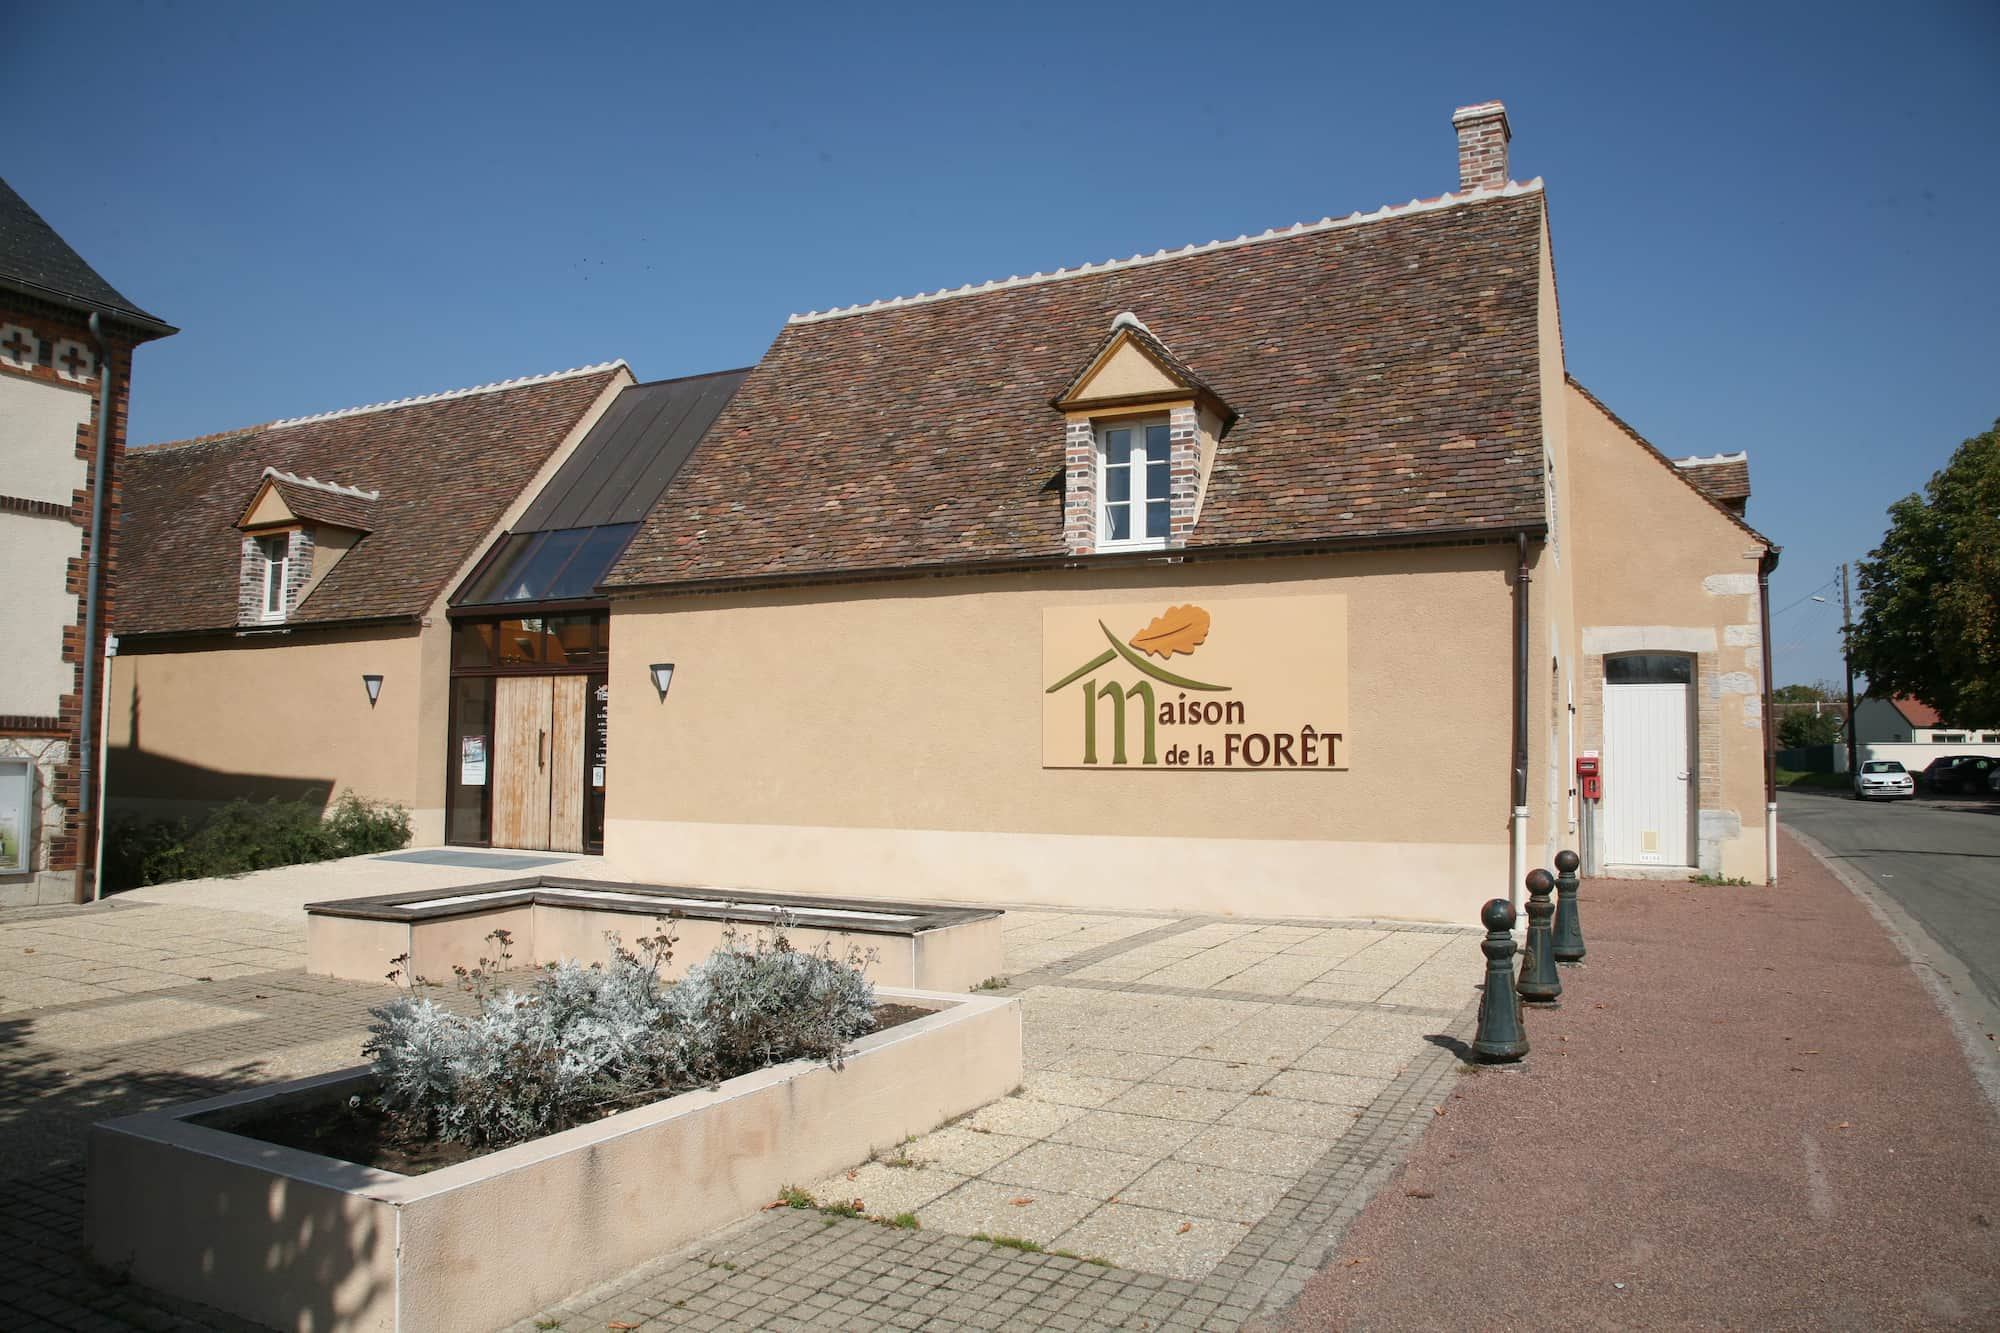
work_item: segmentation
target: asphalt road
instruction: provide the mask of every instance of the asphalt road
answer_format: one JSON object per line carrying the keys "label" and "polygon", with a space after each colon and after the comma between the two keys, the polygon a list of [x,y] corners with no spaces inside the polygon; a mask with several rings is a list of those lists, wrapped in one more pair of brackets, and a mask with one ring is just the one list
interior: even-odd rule
{"label": "asphalt road", "polygon": [[1863,803],[1836,793],[1780,792],[1780,821],[1822,843],[1839,862],[1863,875],[1894,900],[1943,948],[1958,959],[1989,1003],[2000,1007],[2000,801],[1972,798]]}

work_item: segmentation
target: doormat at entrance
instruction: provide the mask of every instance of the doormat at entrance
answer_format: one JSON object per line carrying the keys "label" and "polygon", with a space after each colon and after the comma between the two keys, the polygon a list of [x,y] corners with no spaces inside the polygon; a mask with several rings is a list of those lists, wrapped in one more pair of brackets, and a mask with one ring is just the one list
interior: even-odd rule
{"label": "doormat at entrance", "polygon": [[406,862],[474,869],[515,869],[563,863],[572,858],[516,853],[488,853],[471,850],[441,849],[422,850],[380,855],[374,858],[381,861]]}

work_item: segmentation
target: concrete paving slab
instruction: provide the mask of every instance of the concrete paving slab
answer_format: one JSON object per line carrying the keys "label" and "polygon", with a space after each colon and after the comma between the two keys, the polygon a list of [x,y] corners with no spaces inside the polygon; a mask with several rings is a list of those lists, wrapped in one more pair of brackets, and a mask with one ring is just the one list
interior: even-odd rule
{"label": "concrete paving slab", "polygon": [[1159,1158],[1042,1141],[992,1167],[983,1178],[1032,1190],[1069,1192],[1102,1201],[1110,1198],[1145,1173]]}
{"label": "concrete paving slab", "polygon": [[1255,1223],[1282,1197],[1293,1181],[1291,1177],[1267,1175],[1207,1164],[1174,1159],[1159,1163],[1118,1193],[1121,1202],[1225,1220]]}
{"label": "concrete paving slab", "polygon": [[1201,1132],[1203,1125],[1195,1121],[1163,1119],[1159,1117],[1096,1109],[1080,1116],[1055,1130],[1050,1137],[1055,1141],[1132,1155],[1163,1157]]}
{"label": "concrete paving slab", "polygon": [[925,1229],[949,1231],[968,1236],[978,1233],[994,1237],[1012,1237],[1050,1245],[1062,1233],[1100,1206],[1101,1200],[1056,1191],[1030,1190],[986,1180],[970,1180],[919,1212]]}
{"label": "concrete paving slab", "polygon": [[1056,1246],[1087,1257],[1101,1257],[1117,1265],[1190,1280],[1207,1274],[1221,1258],[1242,1241],[1245,1229],[1236,1222],[1122,1203],[1106,1205],[1057,1238]]}

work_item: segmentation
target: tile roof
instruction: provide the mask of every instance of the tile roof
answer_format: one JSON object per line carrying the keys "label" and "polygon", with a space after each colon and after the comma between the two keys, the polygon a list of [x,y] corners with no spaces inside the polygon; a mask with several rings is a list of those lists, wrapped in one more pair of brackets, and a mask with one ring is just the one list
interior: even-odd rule
{"label": "tile roof", "polygon": [[380,495],[374,492],[356,492],[349,488],[331,489],[267,468],[265,474],[273,476],[273,486],[295,517],[305,521],[326,523],[363,532],[372,531],[372,504]]}
{"label": "tile roof", "polygon": [[1725,501],[1746,501],[1751,494],[1747,452],[1675,459],[1674,464],[1708,494]]}
{"label": "tile roof", "polygon": [[[331,477],[380,497],[364,505],[368,535],[346,553],[291,616],[293,625],[421,615],[607,386],[630,375],[621,361],[548,376],[272,424],[176,444],[133,450],[126,459],[114,629],[122,635],[234,628],[241,539],[235,525],[268,467],[303,477]],[[341,498],[296,485],[300,504]]]}
{"label": "tile roof", "polygon": [[1945,725],[1939,712],[1923,702],[1908,696],[1896,696],[1890,702],[1900,712],[1913,728],[1935,729]]}
{"label": "tile roof", "polygon": [[1469,529],[1503,531],[1544,522],[1537,330],[1541,189],[1517,186],[1179,251],[802,317],[790,321],[651,513],[605,585],[617,588],[1062,555],[1063,421],[1050,402],[1090,359],[1115,316],[1128,310],[1242,417],[1220,445],[1193,548],[1302,540],[1393,539]]}
{"label": "tile roof", "polygon": [[4,179],[0,179],[0,283],[76,308],[102,310],[115,316],[122,314],[156,336],[177,331],[156,316],[143,311],[100,276]]}

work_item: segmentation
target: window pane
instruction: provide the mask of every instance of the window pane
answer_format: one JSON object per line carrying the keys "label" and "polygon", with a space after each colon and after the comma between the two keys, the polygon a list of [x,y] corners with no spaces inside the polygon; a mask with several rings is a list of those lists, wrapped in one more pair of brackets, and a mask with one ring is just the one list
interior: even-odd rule
{"label": "window pane", "polygon": [[462,599],[461,604],[477,604],[507,600],[505,589],[517,583],[515,576],[524,561],[539,548],[544,535],[540,533],[508,535],[502,539],[497,552],[483,574],[477,577]]}
{"label": "window pane", "polygon": [[1131,499],[1131,485],[1130,469],[1123,467],[1107,468],[1105,475],[1106,501],[1114,503],[1121,503]]}
{"label": "window pane", "polygon": [[541,595],[545,600],[556,600],[588,596],[612,565],[637,524],[617,524],[584,531],[585,539],[569,563]]}
{"label": "window pane", "polygon": [[484,843],[488,838],[485,796],[491,777],[491,737],[488,726],[494,684],[491,678],[463,678],[453,681],[454,723],[451,740],[447,842]]}
{"label": "window pane", "polygon": [[498,622],[496,633],[499,665],[506,666],[542,665],[547,661],[547,645],[543,619],[536,617],[507,619]]}
{"label": "window pane", "polygon": [[544,623],[551,637],[549,664],[565,666],[604,665],[608,660],[608,616],[586,615],[547,617]]}
{"label": "window pane", "polygon": [[1686,684],[1691,682],[1692,659],[1686,656],[1663,654],[1637,654],[1607,659],[1605,666],[1607,684]]}
{"label": "window pane", "polygon": [[1106,531],[1107,539],[1115,541],[1130,539],[1130,517],[1129,506],[1124,504],[1106,505]]}
{"label": "window pane", "polygon": [[1104,433],[1105,455],[1108,464],[1121,465],[1129,462],[1132,445],[1132,432],[1129,428],[1110,429]]}
{"label": "window pane", "polygon": [[1168,426],[1162,425],[1147,426],[1145,445],[1148,462],[1167,462],[1170,456],[1170,431]]}
{"label": "window pane", "polygon": [[1147,537],[1151,539],[1164,539],[1169,535],[1170,505],[1160,500],[1147,503]]}
{"label": "window pane", "polygon": [[452,667],[457,668],[481,668],[493,666],[496,662],[494,647],[496,627],[493,622],[461,622],[454,625],[452,636]]}
{"label": "window pane", "polygon": [[524,558],[518,570],[498,592],[498,600],[540,601],[550,596],[548,590],[589,533],[589,529],[570,529],[542,534],[544,540]]}
{"label": "window pane", "polygon": [[1148,499],[1165,499],[1170,498],[1171,472],[1169,465],[1162,463],[1152,463],[1146,467],[1146,494]]}

